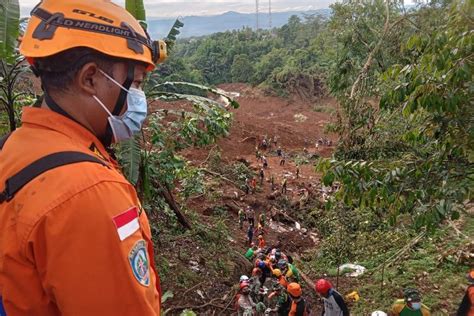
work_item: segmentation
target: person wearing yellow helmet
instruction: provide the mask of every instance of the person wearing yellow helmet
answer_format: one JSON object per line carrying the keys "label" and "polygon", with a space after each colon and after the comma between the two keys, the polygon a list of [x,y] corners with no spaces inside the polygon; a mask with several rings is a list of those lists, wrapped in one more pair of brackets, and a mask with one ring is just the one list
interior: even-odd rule
{"label": "person wearing yellow helmet", "polygon": [[106,148],[128,138],[139,132],[147,114],[147,102],[141,86],[146,73],[165,57],[165,45],[161,42],[153,42],[137,20],[124,9],[108,0],[43,0],[32,11],[28,26],[21,42],[20,51],[26,58],[41,81],[45,98],[36,106],[23,109],[22,126],[7,137],[0,139],[0,257],[0,310],[4,309],[7,315],[159,315],[161,289],[158,275],[155,269],[153,248],[148,220],[133,186],[126,180]]}
{"label": "person wearing yellow helmet", "polygon": [[287,288],[288,284],[289,283],[287,279],[282,273],[280,269],[274,269],[273,271],[274,275],[277,279],[280,285],[284,287],[285,288]]}

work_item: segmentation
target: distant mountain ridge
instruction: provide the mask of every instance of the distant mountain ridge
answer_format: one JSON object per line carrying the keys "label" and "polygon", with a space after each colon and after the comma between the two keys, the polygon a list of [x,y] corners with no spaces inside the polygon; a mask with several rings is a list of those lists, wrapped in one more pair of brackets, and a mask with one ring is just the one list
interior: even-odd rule
{"label": "distant mountain ridge", "polygon": [[[230,11],[219,15],[209,16],[187,16],[180,19],[184,24],[179,38],[184,38],[207,35],[214,33],[241,29],[244,27],[256,28],[256,18],[255,13],[242,13]],[[280,27],[287,23],[288,19],[293,15],[303,16],[306,15],[318,14],[328,16],[332,10],[329,9],[318,9],[320,10],[278,12],[272,13],[272,27]],[[148,21],[148,28],[152,38],[162,38],[166,36],[175,20],[170,18],[153,18]],[[268,13],[259,13],[259,20],[260,28],[265,29],[269,29],[269,17]]]}

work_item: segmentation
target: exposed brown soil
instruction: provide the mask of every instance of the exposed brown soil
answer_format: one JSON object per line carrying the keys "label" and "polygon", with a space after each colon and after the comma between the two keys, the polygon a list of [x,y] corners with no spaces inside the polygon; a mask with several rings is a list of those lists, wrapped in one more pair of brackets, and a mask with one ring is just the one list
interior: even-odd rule
{"label": "exposed brown soil", "polygon": [[[324,127],[332,118],[330,114],[313,111],[314,104],[300,100],[294,100],[264,95],[261,91],[242,84],[227,84],[219,87],[229,92],[236,92],[241,95],[237,99],[241,107],[234,111],[235,117],[229,136],[218,141],[217,145],[221,151],[223,161],[230,164],[238,160],[246,160],[256,172],[262,167],[262,163],[255,158],[255,147],[265,136],[272,137],[277,136],[277,144],[287,156],[285,165],[280,166],[280,158],[275,154],[276,146],[262,153],[268,158],[269,168],[265,170],[265,181],[258,188],[256,193],[247,195],[228,183],[223,183],[219,189],[223,198],[219,201],[208,201],[201,197],[187,200],[186,207],[202,214],[202,220],[208,221],[212,207],[218,205],[230,205],[244,207],[251,204],[256,210],[258,215],[261,211],[268,210],[273,202],[266,198],[272,193],[269,177],[273,174],[278,189],[284,177],[288,177],[288,199],[293,202],[298,201],[300,197],[300,189],[306,187],[311,183],[314,190],[320,187],[319,179],[320,175],[316,174],[312,164],[300,165],[300,177],[296,178],[296,165],[292,158],[306,149],[307,153],[329,158],[333,151],[333,146],[315,147],[315,142],[320,138],[330,139],[334,144],[337,140],[335,136],[324,134]],[[183,290],[178,284],[163,284],[164,289],[173,289],[176,297],[165,304],[166,308],[172,307],[197,306],[204,304],[211,298],[222,298],[226,292],[232,293],[230,285],[238,283],[239,272],[225,280],[216,280],[199,285],[195,290],[187,292],[185,297],[178,295]],[[266,243],[274,246],[280,241],[282,250],[290,253],[301,254],[306,250],[317,247],[315,240],[310,236],[310,232],[295,230],[295,223],[279,223],[275,221],[276,225],[282,225],[286,232],[277,232],[267,226]],[[231,248],[243,254],[246,250],[246,229],[240,230],[238,226],[236,207],[229,213],[228,224],[233,239],[228,242]],[[195,165],[201,165],[209,155],[211,148],[187,150],[183,155]],[[200,315],[230,315],[235,311],[230,309],[223,311],[212,304],[196,311]],[[306,286],[305,293],[317,312],[319,303],[315,299],[314,291]],[[333,99],[320,100],[319,105],[336,106]],[[205,294],[206,299],[202,299],[195,293],[198,288]],[[224,301],[217,300],[214,305],[225,305]],[[244,266],[241,273],[251,274]],[[176,309],[169,314],[179,314]],[[226,302],[231,299],[226,296]],[[235,198],[236,192],[240,197]]]}

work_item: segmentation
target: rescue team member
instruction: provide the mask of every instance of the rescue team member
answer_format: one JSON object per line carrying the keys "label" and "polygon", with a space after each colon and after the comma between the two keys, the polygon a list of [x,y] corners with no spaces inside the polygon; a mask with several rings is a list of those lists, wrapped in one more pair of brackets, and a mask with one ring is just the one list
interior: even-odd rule
{"label": "rescue team member", "polygon": [[347,305],[342,296],[342,295],[335,290],[330,282],[324,279],[320,279],[315,282],[315,289],[318,294],[322,297],[324,304],[322,315],[327,316],[349,316],[350,314]]}
{"label": "rescue team member", "polygon": [[404,290],[404,299],[400,299],[395,301],[395,302],[392,306],[391,310],[389,314],[391,316],[430,316],[431,314],[430,309],[421,302],[421,295],[417,289],[411,289],[409,288]]}
{"label": "rescue team member", "polygon": [[289,283],[287,289],[287,291],[290,296],[292,301],[290,311],[288,315],[291,316],[307,316],[311,313],[309,313],[307,304],[305,300],[302,296],[302,291],[301,286],[297,283]]}
{"label": "rescue team member", "polygon": [[[107,0],[43,0],[33,11],[19,50],[25,56],[41,79],[45,95],[44,101],[38,108],[23,108],[22,126],[10,135],[0,151],[0,307],[8,315],[160,315],[160,295],[159,278],[154,269],[154,260],[149,223],[133,187],[123,176],[105,148],[111,144],[127,139],[139,131],[147,113],[146,97],[140,87],[146,72],[154,68],[154,64],[162,59],[165,47],[160,43],[151,41],[138,22],[124,9]],[[39,159],[58,153],[65,160],[79,157],[81,161],[66,165],[59,159],[45,159],[35,164]],[[24,168],[32,165],[35,172]],[[43,173],[34,175],[39,169]]]}

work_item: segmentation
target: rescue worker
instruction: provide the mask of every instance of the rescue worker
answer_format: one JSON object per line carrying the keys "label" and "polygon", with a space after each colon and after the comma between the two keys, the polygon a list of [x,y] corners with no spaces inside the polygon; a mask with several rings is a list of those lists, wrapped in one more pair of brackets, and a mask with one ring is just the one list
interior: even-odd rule
{"label": "rescue worker", "polygon": [[274,135],[273,140],[273,144],[276,148],[278,141],[278,136]]}
{"label": "rescue worker", "polygon": [[300,275],[298,270],[293,264],[289,263],[288,262],[287,267],[288,267],[286,273],[285,272],[285,276],[290,282],[293,281],[299,283],[300,281]]}
{"label": "rescue worker", "polygon": [[281,262],[286,262],[288,261],[288,257],[283,253],[281,251],[279,248],[273,248],[271,252],[275,257],[275,259],[278,263],[282,258],[284,260]]}
{"label": "rescue worker", "polygon": [[245,180],[245,191],[246,195],[249,195],[250,193],[250,181],[247,177]]}
{"label": "rescue worker", "polygon": [[349,311],[347,306],[342,295],[335,290],[332,285],[328,280],[324,279],[320,279],[315,282],[315,289],[318,294],[322,297],[324,304],[322,316],[350,316]]}
{"label": "rescue worker", "polygon": [[266,243],[263,237],[263,235],[258,235],[258,248],[263,249],[265,248]]}
{"label": "rescue worker", "polygon": [[285,275],[286,279],[290,282],[294,281],[295,282],[300,282],[300,277],[299,272],[295,266],[287,261],[288,259],[285,255],[285,258],[281,259],[278,260],[277,266],[281,271],[283,275]]}
{"label": "rescue worker", "polygon": [[264,259],[262,259],[258,258],[255,262],[255,266],[254,270],[256,267],[259,271],[260,269],[259,280],[260,284],[264,285],[266,277],[264,272],[265,266],[265,264]]}
{"label": "rescue worker", "polygon": [[259,222],[257,228],[254,233],[258,236],[261,235],[263,236],[265,234],[265,230],[264,229],[260,223]]}
{"label": "rescue worker", "polygon": [[262,158],[263,166],[263,168],[266,169],[268,168],[268,161],[266,157],[264,155]]}
{"label": "rescue worker", "polygon": [[277,152],[277,154],[280,158],[282,155],[282,150],[280,146],[279,146],[276,152]]}
{"label": "rescue worker", "polygon": [[249,283],[243,282],[245,283],[240,284],[240,297],[239,297],[237,302],[238,310],[238,315],[241,316],[249,316],[254,315],[256,304],[255,304],[250,296],[250,292]]}
{"label": "rescue worker", "polygon": [[242,231],[243,228],[243,224],[246,218],[246,215],[243,209],[239,209],[238,215],[239,219],[239,226]]}
{"label": "rescue worker", "polygon": [[285,154],[282,154],[280,162],[280,166],[284,166],[286,161],[286,159]]}
{"label": "rescue worker", "polygon": [[286,194],[287,192],[287,178],[285,177],[282,182],[282,183],[281,187],[282,185],[281,192],[282,194]]}
{"label": "rescue worker", "polygon": [[296,178],[299,179],[300,171],[300,169],[298,165],[296,168]]}
{"label": "rescue worker", "polygon": [[288,283],[287,291],[291,298],[292,302],[289,314],[287,315],[292,316],[305,316],[309,315],[309,312],[307,304],[305,300],[302,296],[302,291],[301,286],[297,283],[290,283],[289,285]]}
{"label": "rescue worker", "polygon": [[259,150],[257,146],[255,149],[255,153],[257,162],[261,160],[262,156],[261,152]]}
{"label": "rescue worker", "polygon": [[241,283],[246,282],[248,283],[249,281],[249,277],[245,275],[242,275],[239,279],[239,284],[243,284]]}
{"label": "rescue worker", "polygon": [[260,212],[258,219],[258,222],[261,226],[263,228],[265,227],[266,221],[266,216],[263,210],[261,214]]}
{"label": "rescue worker", "polygon": [[467,277],[469,284],[461,303],[458,310],[456,315],[459,316],[474,316],[474,269],[470,271],[470,272],[467,276]]}
{"label": "rescue worker", "polygon": [[274,308],[268,310],[269,314],[271,312],[276,312],[278,316],[287,316],[290,310],[291,305],[291,301],[290,297],[286,291],[284,287],[282,287],[279,283],[275,283],[273,286],[273,292],[269,295],[269,299],[270,301],[273,297],[274,298],[276,299],[276,303]]}
{"label": "rescue worker", "polygon": [[246,212],[246,217],[249,224],[250,225],[254,226],[255,222],[254,220],[255,218],[255,210],[249,206],[248,205]]}
{"label": "rescue worker", "polygon": [[247,235],[247,243],[250,247],[252,244],[254,230],[253,227],[253,223],[251,223],[248,228]]}
{"label": "rescue worker", "polygon": [[273,269],[273,274],[278,281],[279,284],[285,288],[287,288],[288,284],[289,284],[285,277],[282,273],[280,269]]}
{"label": "rescue worker", "polygon": [[250,294],[255,302],[259,301],[257,300],[260,295],[260,290],[262,287],[261,279],[262,273],[261,268],[260,270],[258,267],[254,267],[252,271],[252,275],[250,281]]}
{"label": "rescue worker", "polygon": [[404,289],[404,299],[400,299],[395,301],[395,302],[392,306],[391,310],[389,314],[391,316],[429,316],[431,315],[430,311],[428,307],[421,303],[421,296],[418,290],[414,289]]}
{"label": "rescue worker", "polygon": [[253,258],[257,249],[257,247],[253,242],[250,247],[247,251],[244,256],[249,260],[251,261]]}
{"label": "rescue worker", "polygon": [[252,193],[255,194],[256,192],[256,181],[255,177],[252,177],[251,181],[251,185]]}
{"label": "rescue worker", "polygon": [[270,258],[265,258],[267,259],[262,260],[264,264],[264,267],[260,269],[262,269],[262,284],[264,284],[267,277],[269,277],[271,278],[273,274],[273,266]]}
{"label": "rescue worker", "polygon": [[141,87],[146,75],[164,55],[164,43],[152,42],[137,20],[123,8],[107,0],[43,0],[33,10],[19,49],[39,77],[44,91],[44,100],[33,107],[24,108],[22,114],[22,126],[1,141],[0,158],[0,309],[14,316],[31,315],[51,316],[60,315],[160,315],[160,294],[159,275],[155,271],[154,254],[149,223],[133,186],[123,176],[117,163],[106,150],[111,144],[127,140],[140,131],[147,114],[147,99]]}
{"label": "rescue worker", "polygon": [[263,183],[265,177],[264,170],[263,167],[261,170],[260,168],[259,174],[260,180],[260,184],[262,187]]}

